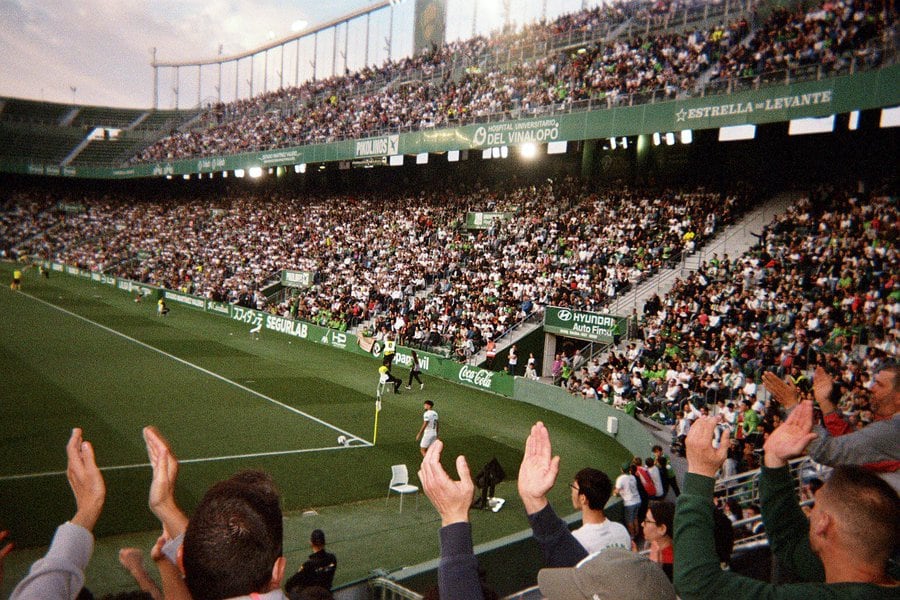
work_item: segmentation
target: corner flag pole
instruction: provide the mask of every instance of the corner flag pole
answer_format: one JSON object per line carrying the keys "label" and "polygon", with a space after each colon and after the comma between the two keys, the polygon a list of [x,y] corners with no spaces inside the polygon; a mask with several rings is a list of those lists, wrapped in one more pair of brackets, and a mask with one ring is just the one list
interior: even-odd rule
{"label": "corner flag pole", "polygon": [[374,429],[373,436],[373,446],[376,444],[377,440],[378,423],[378,419],[381,408],[381,398],[377,399],[376,398],[375,409]]}
{"label": "corner flag pole", "polygon": [[389,375],[387,366],[381,366],[379,369],[379,381],[376,388],[376,394],[375,413],[373,437],[372,445],[375,445],[377,441],[378,421],[379,414],[382,407],[381,400],[388,382]]}

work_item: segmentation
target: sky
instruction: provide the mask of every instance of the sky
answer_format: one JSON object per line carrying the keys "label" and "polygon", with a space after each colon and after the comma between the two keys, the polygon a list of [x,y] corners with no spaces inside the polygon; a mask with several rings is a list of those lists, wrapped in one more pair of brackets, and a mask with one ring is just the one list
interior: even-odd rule
{"label": "sky", "polygon": [[[375,3],[369,0],[0,0],[0,96],[79,104],[135,108],[150,108],[154,101],[154,71],[151,65],[153,47],[159,63],[188,62],[242,53],[291,34],[298,21],[314,26]],[[368,57],[369,64],[381,64],[387,57],[387,33],[391,31],[391,57],[397,58],[411,51],[414,0],[406,0],[394,10],[393,28],[386,8],[372,15],[367,28],[364,17],[319,36],[314,45],[313,36],[254,57],[250,79],[251,60],[225,63],[220,80],[217,66],[158,69],[158,104],[159,108],[189,107],[251,95],[308,80],[314,73],[319,79],[344,70],[344,60],[351,72],[361,67]],[[468,38],[474,29],[484,34],[503,25],[502,0],[448,0],[447,39]],[[545,9],[549,17],[581,8],[582,0],[511,0],[513,22],[535,21]]]}

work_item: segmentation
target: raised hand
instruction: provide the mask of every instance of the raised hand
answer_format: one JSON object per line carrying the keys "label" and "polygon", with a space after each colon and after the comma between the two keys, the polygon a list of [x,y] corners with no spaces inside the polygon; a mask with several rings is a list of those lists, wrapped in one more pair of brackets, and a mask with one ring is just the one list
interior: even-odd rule
{"label": "raised hand", "polygon": [[66,475],[76,500],[76,515],[69,521],[81,526],[91,532],[101,513],[105,501],[106,489],[102,474],[97,466],[92,445],[82,438],[82,432],[81,428],[74,428],[66,448],[68,462]]}
{"label": "raised hand", "polygon": [[773,399],[786,409],[792,409],[799,401],[799,390],[793,382],[786,382],[776,374],[770,371],[765,371],[762,375],[762,382],[765,388],[772,395]]}
{"label": "raised hand", "polygon": [[185,532],[188,520],[177,504],[175,498],[175,488],[178,471],[178,461],[171,449],[169,444],[156,427],[148,426],[142,431],[153,472],[148,503],[151,510],[159,519],[163,526],[164,533],[168,538],[173,539]]}
{"label": "raised hand", "polygon": [[803,401],[795,408],[783,423],[768,436],[764,445],[764,465],[771,468],[777,468],[785,466],[788,460],[803,454],[806,448],[817,436],[812,430],[813,426],[813,406],[811,401]]}
{"label": "raised hand", "polygon": [[694,421],[685,440],[685,447],[689,472],[714,478],[717,472],[726,459],[730,440],[730,432],[727,428],[722,433],[718,449],[712,445],[718,420],[713,417],[701,417]]}
{"label": "raised hand", "polygon": [[525,451],[519,471],[517,484],[519,493],[528,514],[533,514],[544,508],[548,503],[546,496],[555,483],[559,470],[560,456],[552,456],[552,449],[548,431],[540,420],[532,428],[529,436],[526,441]]}
{"label": "raised hand", "polygon": [[814,376],[812,385],[814,396],[822,409],[823,413],[829,413],[834,411],[836,407],[831,400],[831,395],[834,384],[834,379],[820,364],[816,369]]}
{"label": "raised hand", "polygon": [[468,522],[468,512],[474,496],[474,485],[466,459],[461,455],[456,458],[456,466],[460,481],[454,481],[446,472],[440,462],[443,443],[438,439],[430,445],[423,459],[418,475],[426,495],[442,517],[442,526],[460,522]]}

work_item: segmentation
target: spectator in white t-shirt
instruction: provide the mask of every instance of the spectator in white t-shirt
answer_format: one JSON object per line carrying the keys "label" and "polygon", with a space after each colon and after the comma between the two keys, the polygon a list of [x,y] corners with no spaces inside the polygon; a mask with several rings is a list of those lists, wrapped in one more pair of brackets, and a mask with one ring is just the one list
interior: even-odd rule
{"label": "spectator in white t-shirt", "polygon": [[626,527],[607,518],[604,512],[604,508],[612,492],[612,482],[606,474],[594,468],[583,468],[576,474],[571,484],[573,508],[582,512],[582,527],[571,532],[588,553],[594,553],[609,547],[619,547],[631,550],[631,538]]}
{"label": "spectator in white t-shirt", "polygon": [[653,457],[647,457],[644,462],[649,473],[654,485],[656,493],[653,499],[661,499],[665,497],[665,489],[662,480],[662,475]]}
{"label": "spectator in white t-shirt", "polygon": [[622,474],[616,479],[614,491],[614,494],[622,498],[624,507],[624,517],[626,525],[632,537],[636,537],[638,529],[638,516],[641,500],[636,481],[635,476],[631,474],[631,461],[622,464]]}

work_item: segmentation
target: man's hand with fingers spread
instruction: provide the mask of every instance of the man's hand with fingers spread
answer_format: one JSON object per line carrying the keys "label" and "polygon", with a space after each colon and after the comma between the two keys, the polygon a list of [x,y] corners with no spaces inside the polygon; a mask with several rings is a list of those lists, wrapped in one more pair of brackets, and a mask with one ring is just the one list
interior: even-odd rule
{"label": "man's hand with fingers spread", "polygon": [[800,394],[799,390],[793,382],[787,382],[771,371],[765,371],[762,375],[762,381],[765,388],[772,396],[774,400],[787,410],[791,409],[798,403]]}

